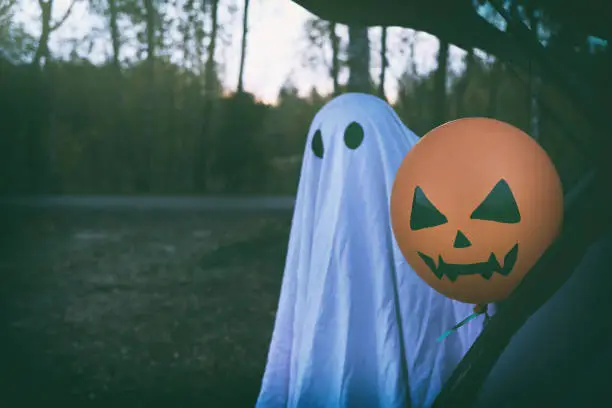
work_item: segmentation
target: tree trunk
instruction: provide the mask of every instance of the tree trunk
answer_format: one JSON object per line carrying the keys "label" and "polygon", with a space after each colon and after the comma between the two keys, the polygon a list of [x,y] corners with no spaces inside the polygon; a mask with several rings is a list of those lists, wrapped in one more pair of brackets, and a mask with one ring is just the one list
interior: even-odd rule
{"label": "tree trunk", "polygon": [[386,100],[385,90],[384,86],[386,77],[386,70],[388,65],[387,54],[387,26],[382,26],[380,58],[381,60],[381,68],[379,81],[378,96],[383,99]]}
{"label": "tree trunk", "polygon": [[541,77],[536,73],[530,73],[531,77],[530,84],[530,128],[531,136],[536,140],[540,140],[540,105],[539,101],[541,85]]}
{"label": "tree trunk", "polygon": [[329,25],[329,32],[332,51],[332,61],[331,65],[330,74],[332,78],[333,84],[333,95],[336,96],[340,93],[339,84],[339,69],[340,71],[339,54],[340,50],[339,49],[340,41],[338,36],[336,32],[336,23],[332,21]]}
{"label": "tree trunk", "polygon": [[218,33],[218,10],[219,0],[212,0],[210,5],[211,7],[211,31],[209,43],[207,49],[207,58],[204,71],[205,87],[204,102],[202,114],[203,118],[200,138],[196,142],[196,162],[194,167],[195,171],[195,175],[194,180],[199,191],[204,192],[208,191],[210,168],[213,157],[210,147],[214,144],[211,137],[212,131],[212,121],[214,102],[214,98],[217,91],[216,87],[217,81],[215,58]]}
{"label": "tree trunk", "polygon": [[154,65],[155,51],[155,9],[153,4],[153,0],[144,0],[144,4],[146,16],[146,45],[147,53],[146,60],[149,80],[152,80],[153,76]]}
{"label": "tree trunk", "polygon": [[241,46],[240,64],[239,69],[239,74],[237,92],[242,93],[244,92],[243,83],[244,69],[246,52],[247,44],[248,22],[248,12],[249,8],[250,0],[244,0],[243,27]]}
{"label": "tree trunk", "polygon": [[121,70],[119,57],[120,51],[120,38],[118,26],[118,19],[117,0],[108,0],[109,8],[109,22],[111,39],[112,49],[113,50],[112,61],[113,66],[117,75],[120,75]]}
{"label": "tree trunk", "polygon": [[369,47],[368,28],[364,26],[349,26],[348,64],[349,68],[348,92],[360,92],[369,93],[372,89],[372,85],[369,72],[370,62]]}
{"label": "tree trunk", "polygon": [[152,0],[144,0],[144,5],[146,16],[146,47],[147,53],[146,58],[147,92],[147,96],[145,110],[145,126],[144,131],[145,141],[142,145],[141,149],[143,150],[142,168],[138,169],[139,175],[137,179],[138,189],[142,192],[150,192],[152,187],[152,183],[154,176],[152,173],[153,165],[152,149],[151,142],[153,138],[154,129],[153,120],[155,96],[155,44],[155,31],[156,11]]}
{"label": "tree trunk", "polygon": [[53,0],[39,0],[39,2],[41,13],[41,32],[34,57],[31,64],[36,67],[40,67],[43,59],[48,59],[49,55],[49,51],[48,44],[51,32],[51,21],[53,4]]}
{"label": "tree trunk", "polygon": [[500,86],[501,74],[503,67],[502,62],[496,58],[491,69],[490,77],[489,92],[489,98],[487,112],[487,116],[491,118],[495,118],[497,114],[497,102],[499,90]]}
{"label": "tree trunk", "polygon": [[38,193],[44,189],[48,175],[48,160],[51,155],[45,140],[45,131],[50,123],[50,82],[45,68],[50,56],[48,44],[52,29],[51,24],[53,0],[38,0],[41,12],[41,30],[35,54],[31,63],[32,73],[30,86],[32,87],[31,98],[31,113],[35,120],[29,121],[27,127],[27,138],[28,186],[30,191]]}
{"label": "tree trunk", "polygon": [[[410,81],[411,83],[407,88],[412,90],[416,96],[416,100],[420,100],[419,95],[418,95],[421,91],[421,86],[415,86],[417,76],[416,59],[416,46],[419,39],[418,32],[414,31],[411,36],[413,37],[409,41],[409,47],[408,51],[409,57],[408,69],[407,70],[408,74],[406,80]],[[422,103],[417,103],[409,107],[409,110],[414,114],[410,115],[414,118],[422,118],[423,116],[424,107]]]}
{"label": "tree trunk", "polygon": [[[536,140],[540,140],[540,103],[539,103],[541,83],[541,78],[536,69],[532,71],[532,66],[530,62],[529,82],[530,102],[529,116],[530,120],[530,132],[532,137]],[[529,21],[532,33],[536,40],[539,41],[539,33],[538,35],[539,23],[535,14],[535,9],[531,9],[529,12]]]}
{"label": "tree trunk", "polygon": [[108,19],[110,30],[110,35],[112,50],[112,66],[114,73],[114,97],[115,103],[114,110],[115,120],[113,124],[112,135],[109,135],[110,145],[117,162],[115,166],[109,170],[109,176],[111,185],[116,186],[122,191],[129,189],[129,178],[122,169],[130,165],[129,148],[135,144],[131,141],[131,137],[126,132],[126,123],[123,111],[124,96],[122,82],[122,72],[120,62],[120,58],[121,44],[118,23],[119,13],[117,5],[117,0],[108,0],[109,14]]}
{"label": "tree trunk", "polygon": [[410,73],[413,77],[417,75],[416,60],[416,46],[419,40],[419,37],[418,32],[414,31],[412,35],[412,39],[410,42],[409,49],[409,53],[410,63],[409,65]]}
{"label": "tree trunk", "polygon": [[437,59],[437,67],[434,80],[435,97],[434,118],[434,126],[442,125],[445,122],[447,114],[446,88],[447,76],[447,71],[449,48],[449,44],[447,41],[439,40],[439,47]]}
{"label": "tree trunk", "polygon": [[[211,32],[209,42],[207,49],[207,58],[204,71],[205,77],[205,89],[207,94],[212,94],[215,90],[216,82],[215,57],[218,33],[218,10],[219,0],[211,0]],[[241,59],[241,64],[244,64],[244,58]]]}
{"label": "tree trunk", "polygon": [[53,104],[53,74],[50,70],[48,64],[50,57],[49,43],[50,35],[64,23],[70,14],[75,3],[73,0],[63,17],[53,24],[52,20],[53,0],[38,0],[41,13],[41,32],[35,54],[31,63],[33,88],[32,97],[32,115],[36,120],[31,121],[27,131],[28,137],[27,145],[30,174],[30,186],[33,191],[40,192],[44,189],[48,191],[58,186],[59,181],[55,176],[55,143],[56,119]]}
{"label": "tree trunk", "polygon": [[40,66],[43,58],[47,59],[50,55],[48,44],[51,33],[59,28],[68,18],[76,1],[77,0],[72,0],[67,10],[61,19],[60,19],[54,24],[51,23],[53,4],[53,0],[38,0],[39,5],[41,12],[41,32],[35,54],[31,64],[35,66]]}
{"label": "tree trunk", "polygon": [[457,117],[463,117],[466,115],[465,102],[466,92],[469,86],[470,80],[473,74],[474,67],[475,61],[474,53],[473,49],[469,49],[467,53],[465,60],[465,69],[462,77],[459,82],[456,91],[456,95]]}
{"label": "tree trunk", "polygon": [[[178,30],[182,37],[182,46],[183,62],[188,65],[192,60],[191,50],[189,48],[189,41],[191,38],[191,33],[190,31],[193,25],[194,5],[194,0],[187,0],[183,6],[181,11],[186,15],[183,19],[180,19]],[[200,48],[196,38],[196,50]],[[203,2],[203,6],[207,3]],[[196,53],[197,56],[197,50]]]}

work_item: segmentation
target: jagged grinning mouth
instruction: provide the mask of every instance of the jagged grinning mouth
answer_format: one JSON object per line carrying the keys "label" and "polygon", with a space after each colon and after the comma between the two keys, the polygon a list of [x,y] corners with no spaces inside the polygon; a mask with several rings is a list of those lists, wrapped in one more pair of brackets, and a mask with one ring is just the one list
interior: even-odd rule
{"label": "jagged grinning mouth", "polygon": [[473,264],[456,264],[446,263],[440,254],[438,258],[438,266],[432,258],[418,251],[416,252],[427,265],[438,279],[442,279],[443,276],[447,276],[452,283],[460,276],[477,274],[481,275],[484,279],[490,279],[493,274],[497,272],[503,276],[507,276],[512,270],[516,262],[518,255],[518,244],[517,242],[504,257],[504,262],[502,267],[493,252],[487,261]]}

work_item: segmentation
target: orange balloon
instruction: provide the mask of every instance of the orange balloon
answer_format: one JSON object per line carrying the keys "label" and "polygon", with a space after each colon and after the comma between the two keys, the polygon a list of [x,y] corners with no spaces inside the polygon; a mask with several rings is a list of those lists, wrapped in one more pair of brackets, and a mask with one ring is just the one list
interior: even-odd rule
{"label": "orange balloon", "polygon": [[396,240],[406,260],[424,281],[443,295],[467,303],[482,304],[502,300],[508,296],[558,235],[561,229],[563,214],[563,195],[560,179],[552,162],[544,150],[528,135],[512,125],[488,118],[466,118],[447,123],[434,129],[422,138],[405,157],[396,175],[391,196],[391,212],[392,226]]}

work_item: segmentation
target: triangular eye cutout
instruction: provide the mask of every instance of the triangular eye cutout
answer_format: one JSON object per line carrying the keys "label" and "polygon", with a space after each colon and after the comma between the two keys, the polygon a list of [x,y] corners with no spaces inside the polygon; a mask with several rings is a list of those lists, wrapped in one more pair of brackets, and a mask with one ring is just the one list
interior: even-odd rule
{"label": "triangular eye cutout", "polygon": [[503,223],[517,223],[521,221],[521,216],[516,202],[508,183],[502,178],[495,186],[480,205],[475,209],[470,218],[474,219],[491,221]]}
{"label": "triangular eye cutout", "polygon": [[448,222],[447,218],[437,209],[425,195],[422,189],[418,185],[414,192],[410,222],[410,226],[412,230],[418,230],[426,228],[429,228],[444,224]]}

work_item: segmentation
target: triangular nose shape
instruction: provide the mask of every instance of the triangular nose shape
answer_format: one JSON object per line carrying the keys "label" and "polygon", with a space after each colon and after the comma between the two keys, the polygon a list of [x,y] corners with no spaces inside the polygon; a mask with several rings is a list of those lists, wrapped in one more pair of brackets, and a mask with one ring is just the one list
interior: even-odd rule
{"label": "triangular nose shape", "polygon": [[454,248],[465,248],[471,246],[471,243],[467,237],[459,230],[458,229],[454,242]]}

